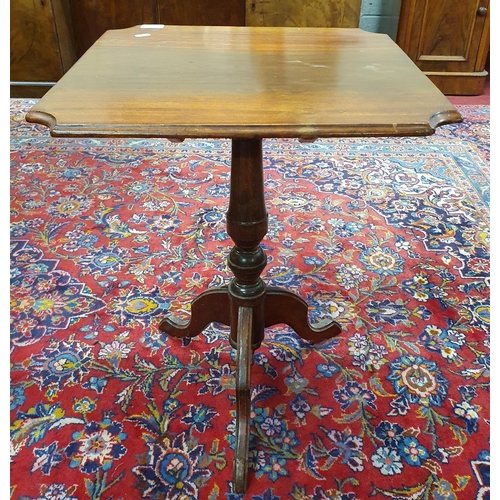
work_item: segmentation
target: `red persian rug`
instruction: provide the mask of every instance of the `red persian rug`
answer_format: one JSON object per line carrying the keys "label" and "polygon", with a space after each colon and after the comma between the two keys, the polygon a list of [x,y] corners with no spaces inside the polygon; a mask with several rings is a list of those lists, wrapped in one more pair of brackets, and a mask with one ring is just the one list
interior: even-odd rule
{"label": "red persian rug", "polygon": [[[252,436],[250,446],[249,500],[489,499],[489,107],[461,107],[465,122],[440,129],[434,137],[420,138],[319,140],[311,145],[291,140],[265,140],[265,181],[270,227],[264,245],[270,261],[264,273],[267,284],[286,287],[310,303],[310,321],[333,317],[344,326],[341,336],[317,346],[309,345],[285,325],[267,330],[262,348],[255,352],[252,376]],[[157,330],[158,322],[168,313],[188,318],[190,301],[205,288],[226,284],[231,277],[225,261],[232,244],[225,230],[230,174],[230,141],[187,140],[179,145],[157,140],[53,139],[43,127],[24,123],[24,114],[35,101],[11,101],[11,498],[24,500],[127,499],[240,499],[231,489],[234,419],[234,352],[228,344],[228,328],[215,324],[190,341],[172,340]]]}

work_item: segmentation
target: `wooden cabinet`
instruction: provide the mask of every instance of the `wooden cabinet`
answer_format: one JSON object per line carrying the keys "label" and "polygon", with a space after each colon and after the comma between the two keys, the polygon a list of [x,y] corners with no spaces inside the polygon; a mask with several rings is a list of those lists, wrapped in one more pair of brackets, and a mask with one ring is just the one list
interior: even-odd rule
{"label": "wooden cabinet", "polygon": [[104,32],[110,29],[119,29],[141,24],[228,25],[275,26],[313,26],[358,27],[361,0],[140,0],[11,0],[11,97],[41,97]]}
{"label": "wooden cabinet", "polygon": [[489,35],[490,17],[489,0],[402,0],[397,42],[422,71],[428,76],[443,93],[450,95],[477,95],[482,94],[487,73],[485,69],[489,48]]}
{"label": "wooden cabinet", "polygon": [[10,9],[10,69],[11,95],[18,97],[40,97],[72,66],[77,59],[72,37],[68,6],[63,0],[11,0]]}

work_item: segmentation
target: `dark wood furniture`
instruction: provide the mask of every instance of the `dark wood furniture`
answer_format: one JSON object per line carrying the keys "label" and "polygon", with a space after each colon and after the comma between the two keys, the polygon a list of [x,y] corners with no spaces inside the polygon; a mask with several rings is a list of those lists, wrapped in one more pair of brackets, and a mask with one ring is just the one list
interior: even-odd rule
{"label": "dark wood furniture", "polygon": [[209,289],[192,302],[190,323],[180,323],[173,318],[164,318],[158,327],[173,337],[196,336],[212,321],[230,325],[230,341],[237,349],[236,372],[236,397],[237,405],[234,489],[238,492],[246,491],[250,418],[250,372],[252,353],[262,342],[265,328],[280,323],[289,324],[299,336],[312,342],[318,342],[342,333],[339,324],[329,321],[309,325],[307,304],[298,296],[280,288],[267,287],[259,276],[266,265],[266,256],[260,244],[268,231],[263,179],[262,138],[283,137],[313,140],[319,137],[364,136],[400,136],[432,134],[437,126],[462,120],[460,114],[388,36],[369,33],[356,29],[213,27],[139,27],[107,32],[28,113],[27,120],[48,125],[53,136],[117,137],[160,137],[177,141],[187,138],[232,138],[231,186],[226,228],[235,245],[227,259],[234,276],[228,287]]}
{"label": "dark wood furniture", "polygon": [[397,42],[415,63],[436,85],[444,93],[450,95],[479,95],[483,93],[485,80],[487,76],[486,65],[489,52],[489,37],[490,17],[489,0],[442,0],[438,1],[428,0],[402,0]]}
{"label": "dark wood furniture", "polygon": [[69,5],[65,0],[46,0],[42,1],[22,0],[11,0],[10,7],[10,67],[11,97],[40,97],[50,89],[53,85],[77,60],[77,56],[74,44],[70,18]]}
{"label": "dark wood furniture", "polygon": [[89,0],[81,1],[59,0],[10,0],[11,10],[11,97],[41,97],[74,63],[106,30],[126,28],[140,24],[149,23],[176,25],[261,26],[294,26],[345,27],[352,28],[358,26],[361,0],[154,0],[127,1],[119,0]]}
{"label": "dark wood furniture", "polygon": [[331,27],[354,28],[358,27],[361,7],[361,0],[316,0],[312,1],[296,0],[246,0],[246,14],[245,25],[250,26],[305,27]]}

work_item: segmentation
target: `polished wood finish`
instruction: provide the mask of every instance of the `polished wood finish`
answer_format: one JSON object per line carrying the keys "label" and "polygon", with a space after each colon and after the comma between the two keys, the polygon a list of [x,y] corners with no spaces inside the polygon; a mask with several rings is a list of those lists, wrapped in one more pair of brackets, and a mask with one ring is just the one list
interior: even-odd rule
{"label": "polished wood finish", "polygon": [[192,302],[190,322],[181,322],[170,316],[163,319],[159,326],[162,331],[175,338],[192,337],[198,334],[212,321],[230,326],[230,343],[237,349],[236,372],[236,437],[233,482],[235,492],[242,493],[246,490],[248,467],[248,449],[250,422],[250,369],[253,351],[259,347],[264,338],[264,328],[282,323],[291,326],[298,335],[312,343],[316,343],[339,335],[342,330],[339,324],[330,320],[325,320],[316,325],[310,325],[308,321],[308,306],[300,297],[286,290],[276,287],[267,287],[260,276],[267,263],[266,255],[260,244],[267,232],[268,219],[265,205],[262,151],[262,139],[239,140],[235,138],[232,142],[231,180],[229,207],[227,214],[227,230],[235,245],[228,256],[228,265],[235,276],[228,286],[207,290]]}
{"label": "polished wood finish", "polygon": [[28,120],[45,123],[55,136],[100,136],[185,138],[189,137],[228,138],[296,137],[304,139],[339,136],[410,135],[430,135],[438,125],[460,120],[460,115],[444,96],[428,81],[389,36],[365,32],[359,29],[214,27],[166,26],[161,29],[145,29],[138,27],[107,32],[42,99],[28,115]]}
{"label": "polished wood finish", "polygon": [[265,327],[270,327],[279,324],[286,324],[292,328],[300,337],[312,343],[319,343],[332,338],[340,334],[342,330],[339,324],[328,319],[324,319],[312,325],[308,319],[308,306],[306,302],[294,294],[278,287],[268,287],[266,291],[265,318]]}
{"label": "polished wood finish", "polygon": [[237,326],[240,307],[251,307],[253,311],[252,330],[252,345],[258,348],[264,337],[264,324],[266,286],[260,277],[267,263],[267,258],[260,244],[268,229],[268,218],[265,203],[263,172],[262,139],[232,140],[230,198],[226,217],[227,223],[227,232],[235,244],[228,257],[228,265],[234,276],[229,286],[230,306],[231,313],[230,322],[231,328],[230,339],[233,345],[237,344],[239,334]]}
{"label": "polished wood finish", "polygon": [[253,359],[252,354],[253,310],[251,307],[238,307],[238,321],[237,325],[238,335],[236,350],[236,416],[237,414],[235,432],[236,439],[235,446],[233,468],[233,481],[235,493],[243,493],[246,491],[248,482],[248,468],[250,429],[251,399],[251,367]]}
{"label": "polished wood finish", "polygon": [[245,0],[103,0],[72,1],[68,0],[11,0],[11,97],[42,97],[81,56],[92,46],[94,42],[108,30],[127,28],[139,24],[233,25],[245,25]]}
{"label": "polished wood finish", "polygon": [[262,142],[263,137],[296,137],[302,140],[333,136],[366,135],[429,135],[438,125],[461,120],[461,116],[450,103],[387,36],[366,33],[358,29],[179,27],[155,26],[107,32],[28,113],[27,120],[47,125],[54,136],[96,136],[165,137],[175,141],[190,137],[228,137],[232,139],[230,200],[227,215],[227,232],[235,244],[228,257],[228,265],[234,276],[228,286],[207,290],[192,302],[190,321],[180,322],[171,316],[162,320],[158,328],[174,337],[194,337],[213,321],[231,326],[229,342],[237,349],[236,376],[236,438],[232,487],[237,494],[247,489],[251,396],[250,371],[253,351],[261,345],[266,328],[281,323],[291,326],[300,337],[315,344],[342,333],[341,325],[328,319],[311,326],[308,320],[308,306],[301,298],[284,289],[266,286],[260,275],[268,262],[261,244],[269,228],[265,202]]}
{"label": "polished wood finish", "polygon": [[438,87],[441,91],[447,94],[477,95],[482,93],[487,73],[485,68],[489,47],[489,35],[490,17],[489,0],[444,0],[437,2],[430,0],[403,0],[401,8],[397,42],[415,63]]}
{"label": "polished wood finish", "polygon": [[434,84],[446,95],[456,95],[473,96],[483,94],[488,72],[485,70],[480,72],[468,73],[455,73],[451,74],[446,72],[427,72],[425,73]]}
{"label": "polished wood finish", "polygon": [[246,0],[246,26],[311,27],[330,27],[357,28],[359,24],[361,0],[316,0],[312,1],[296,0],[289,0],[285,2],[281,0]]}
{"label": "polished wood finish", "polygon": [[90,0],[83,1],[60,0],[11,0],[11,70],[15,78],[11,78],[11,97],[42,97],[76,60],[86,52],[102,34],[109,30],[126,28],[141,24],[228,26],[310,26],[333,27],[358,27],[361,0],[274,0],[270,1],[230,0]]}
{"label": "polished wood finish", "polygon": [[171,316],[164,318],[159,325],[159,329],[173,337],[180,338],[191,338],[198,335],[213,322],[220,323],[229,326],[230,324],[229,296],[227,287],[221,287],[219,288],[212,288],[199,295],[191,304],[191,318],[187,321],[183,321]]}

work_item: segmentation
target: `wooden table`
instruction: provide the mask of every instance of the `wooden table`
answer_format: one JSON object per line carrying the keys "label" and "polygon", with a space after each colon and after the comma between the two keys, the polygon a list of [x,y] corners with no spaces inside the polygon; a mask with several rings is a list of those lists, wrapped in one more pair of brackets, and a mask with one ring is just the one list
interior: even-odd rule
{"label": "wooden table", "polygon": [[190,323],[181,323],[172,318],[164,318],[159,328],[173,337],[195,336],[213,321],[230,325],[230,342],[237,349],[236,372],[236,440],[233,477],[234,492],[244,492],[247,487],[248,453],[250,417],[250,372],[253,350],[258,348],[264,337],[264,328],[281,323],[290,325],[299,336],[313,343],[341,334],[341,328],[335,321],[309,325],[307,304],[298,296],[280,288],[267,287],[259,276],[266,265],[266,256],[260,244],[267,232],[267,216],[264,196],[262,150],[262,138],[295,138],[308,141],[321,137],[370,136],[409,136],[432,134],[439,125],[461,121],[461,115],[388,36],[353,29],[214,27],[145,25],[105,33],[70,70],[27,114],[27,121],[48,125],[53,136],[106,137],[158,137],[178,141],[188,138],[231,138],[232,144],[231,186],[226,228],[235,245],[227,259],[234,276],[229,286],[207,290],[192,302]]}

